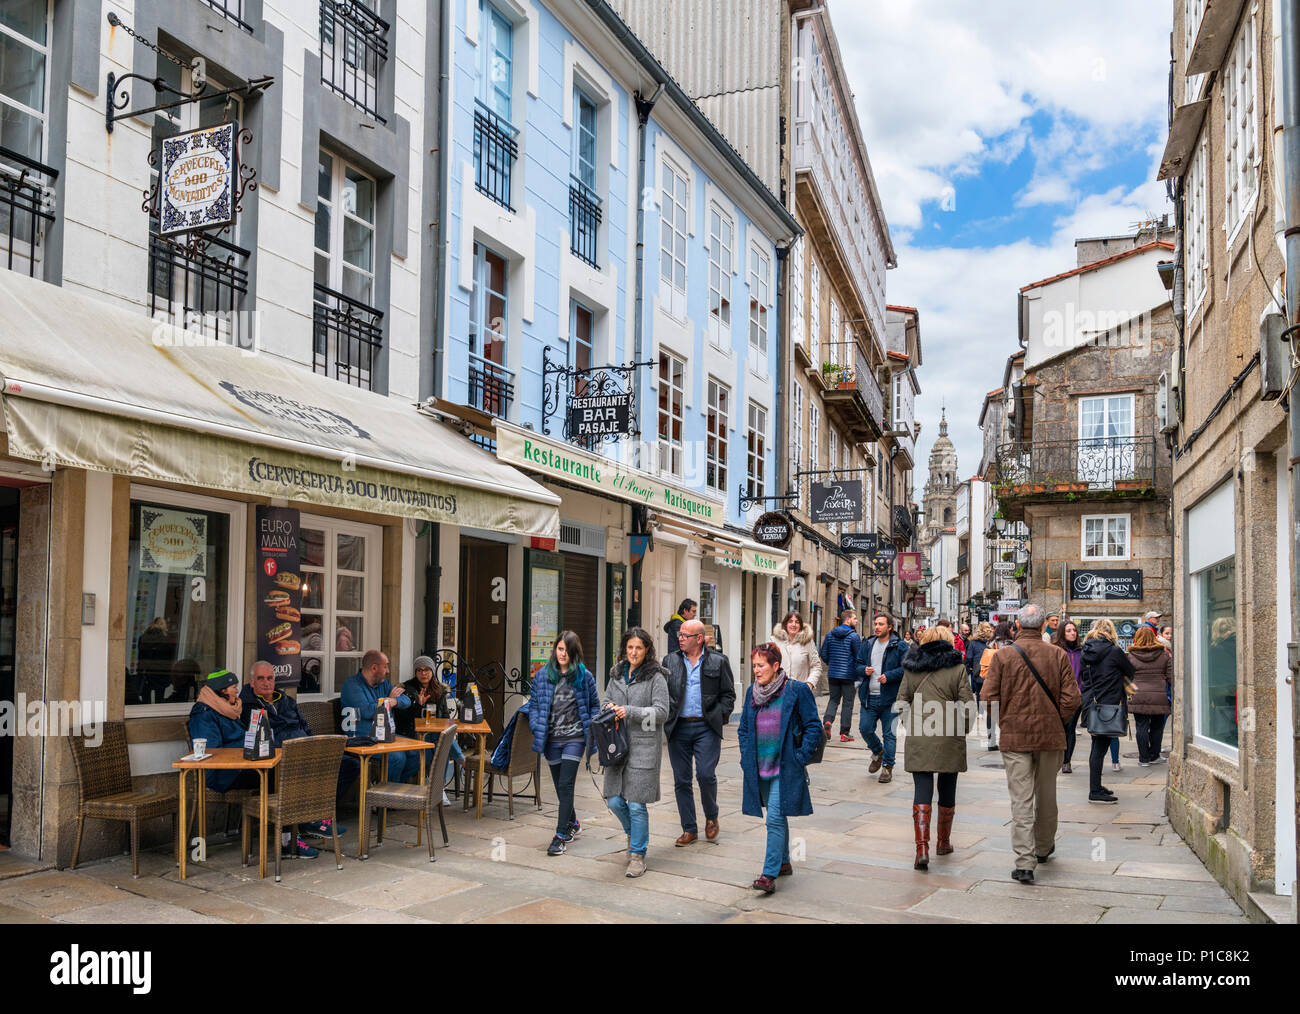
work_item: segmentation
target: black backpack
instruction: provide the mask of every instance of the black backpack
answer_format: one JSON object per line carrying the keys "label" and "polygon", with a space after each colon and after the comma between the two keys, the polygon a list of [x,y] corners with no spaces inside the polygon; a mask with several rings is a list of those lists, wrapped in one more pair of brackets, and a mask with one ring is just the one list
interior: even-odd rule
{"label": "black backpack", "polygon": [[599,764],[605,768],[617,767],[626,763],[630,750],[626,719],[619,719],[612,708],[606,708],[590,721],[590,729]]}

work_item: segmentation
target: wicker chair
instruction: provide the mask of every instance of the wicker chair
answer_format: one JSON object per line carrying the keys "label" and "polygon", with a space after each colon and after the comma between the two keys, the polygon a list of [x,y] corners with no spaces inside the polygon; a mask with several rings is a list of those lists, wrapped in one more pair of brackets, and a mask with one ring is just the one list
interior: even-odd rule
{"label": "wicker chair", "polygon": [[314,735],[332,735],[341,734],[342,730],[338,723],[334,700],[316,700],[297,703],[298,710]]}
{"label": "wicker chair", "polygon": [[140,821],[170,814],[172,818],[172,837],[174,854],[177,846],[178,797],[175,791],[145,793],[133,789],[126,735],[125,722],[104,722],[102,743],[97,747],[90,747],[80,735],[68,736],[76,773],[79,797],[78,827],[71,867],[74,871],[77,867],[85,820],[89,818],[127,822],[130,827],[130,838],[134,878],[139,877],[139,829]]}
{"label": "wicker chair", "polygon": [[[435,861],[432,821],[433,810],[437,810],[444,846],[449,842],[443,809],[442,797],[445,780],[444,772],[456,734],[456,726],[452,723],[440,735],[424,785],[386,782],[379,783],[367,790],[366,801],[368,811],[389,809],[409,811],[419,810],[426,825],[430,863]],[[360,832],[364,839],[359,850],[362,856],[368,855],[370,815],[367,811],[365,825]],[[382,844],[384,819],[382,812],[378,822],[376,844]]]}
{"label": "wicker chair", "polygon": [[[335,798],[338,774],[347,738],[338,734],[294,739],[283,742],[281,760],[277,768],[277,791],[268,798],[268,818],[274,830],[275,882],[281,882],[281,856],[280,837],[283,826],[293,828],[296,836],[296,824],[330,819],[337,869],[342,870],[340,847],[338,842]],[[251,822],[259,817],[259,799],[253,798],[244,801],[241,843],[241,862],[247,867],[249,859],[249,832]]]}
{"label": "wicker chair", "polygon": [[[516,777],[532,777],[534,781],[534,792],[531,797],[521,794],[521,798],[533,798],[537,809],[541,809],[540,790],[541,755],[534,752],[532,732],[525,716],[521,715],[514,728],[510,759],[506,768],[496,768],[490,762],[490,756],[485,761],[485,774],[489,804],[493,799],[494,776],[502,776],[506,781],[509,800],[509,819],[514,820],[513,802],[515,795],[513,784]],[[478,752],[470,752],[465,759],[465,768],[467,785],[463,805],[467,810],[473,791],[473,783],[477,777]]]}

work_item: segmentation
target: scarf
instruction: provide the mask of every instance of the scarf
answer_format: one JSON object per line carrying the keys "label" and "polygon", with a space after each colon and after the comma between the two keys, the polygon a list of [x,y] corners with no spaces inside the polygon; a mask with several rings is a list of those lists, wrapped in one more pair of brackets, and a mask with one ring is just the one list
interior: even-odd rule
{"label": "scarf", "polygon": [[242,714],[242,704],[238,700],[232,704],[205,685],[200,690],[197,697],[197,702],[206,705],[229,719],[238,721]]}
{"label": "scarf", "polygon": [[781,695],[787,680],[787,675],[784,669],[780,669],[776,678],[764,686],[755,682],[752,687],[752,703],[755,708],[762,708]]}

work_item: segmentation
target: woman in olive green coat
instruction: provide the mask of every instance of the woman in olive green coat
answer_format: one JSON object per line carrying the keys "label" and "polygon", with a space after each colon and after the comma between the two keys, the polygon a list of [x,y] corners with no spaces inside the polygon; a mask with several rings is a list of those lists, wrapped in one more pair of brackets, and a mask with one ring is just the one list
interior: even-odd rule
{"label": "woman in olive green coat", "polygon": [[955,650],[951,629],[938,626],[926,630],[915,647],[908,652],[903,662],[904,673],[898,695],[898,707],[903,717],[905,770],[913,774],[914,790],[913,814],[916,850],[914,868],[922,870],[928,868],[931,808],[937,774],[939,798],[939,816],[936,838],[936,854],[945,855],[953,852],[950,836],[955,810],[955,793],[958,773],[967,770],[967,733],[975,727],[976,705],[962,655]]}

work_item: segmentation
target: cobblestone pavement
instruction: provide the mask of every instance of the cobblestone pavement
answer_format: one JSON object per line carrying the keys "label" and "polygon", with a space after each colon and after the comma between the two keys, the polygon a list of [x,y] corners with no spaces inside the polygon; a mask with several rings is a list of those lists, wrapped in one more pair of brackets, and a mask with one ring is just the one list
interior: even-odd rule
{"label": "cobblestone pavement", "polygon": [[141,878],[132,880],[129,855],[85,864],[75,872],[34,869],[10,853],[0,853],[0,922],[56,921],[74,923],[153,922],[608,922],[627,921],[764,922],[1221,923],[1247,920],[1162,816],[1166,767],[1138,768],[1135,755],[1123,757],[1123,773],[1106,772],[1105,782],[1121,798],[1118,807],[1087,803],[1088,737],[1081,733],[1073,775],[1058,776],[1060,819],[1056,857],[1038,869],[1036,885],[1018,885],[1011,880],[1010,813],[1000,756],[971,736],[968,771],[959,781],[952,856],[932,857],[928,873],[912,870],[911,782],[900,753],[893,783],[882,785],[866,771],[870,756],[860,742],[829,745],[824,763],[810,770],[815,814],[790,821],[796,872],[767,897],[748,887],[760,870],[765,834],[761,820],[740,814],[741,778],[734,726],[728,729],[718,771],[721,833],[716,842],[673,847],[679,829],[667,757],[663,765],[663,800],[650,807],[649,871],[639,880],[625,879],[625,837],[585,770],[579,773],[577,809],[585,831],[562,857],[545,855],[557,812],[548,773],[543,772],[543,810],[517,801],[515,821],[507,820],[505,798],[485,807],[482,821],[456,807],[447,811],[450,844],[429,864],[426,847],[415,847],[415,828],[393,817],[383,846],[372,845],[368,862],[355,860],[356,813],[339,815],[348,828],[342,872],[325,850],[317,860],[285,860],[283,883],[256,879],[256,866],[240,867],[237,837],[211,844],[209,860],[182,882],[170,854],[160,849],[141,856]]}

